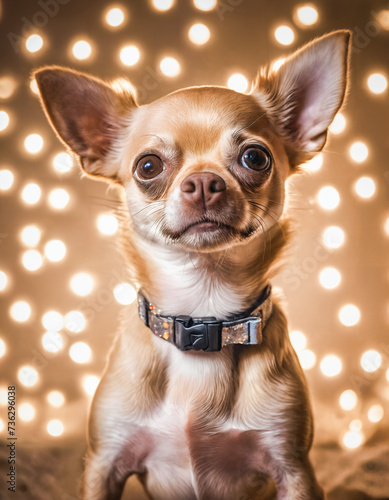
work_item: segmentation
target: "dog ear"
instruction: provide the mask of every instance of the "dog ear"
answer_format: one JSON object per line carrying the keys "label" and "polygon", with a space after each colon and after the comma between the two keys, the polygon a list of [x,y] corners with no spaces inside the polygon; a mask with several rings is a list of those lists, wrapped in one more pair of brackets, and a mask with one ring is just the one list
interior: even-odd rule
{"label": "dog ear", "polygon": [[346,90],[350,39],[350,32],[346,30],[340,30],[329,34],[311,42],[287,58],[284,63],[276,70],[269,68],[260,70],[253,87],[253,93],[267,113],[272,123],[285,142],[292,166],[296,165],[311,158],[322,149],[326,141],[328,128],[343,102]]}
{"label": "dog ear", "polygon": [[109,156],[132,110],[136,107],[135,94],[131,85],[128,81],[121,85],[110,85],[96,78],[68,69],[54,66],[42,68],[34,73],[43,106],[51,124],[60,137],[80,159],[82,167],[86,173],[119,182],[117,162]]}

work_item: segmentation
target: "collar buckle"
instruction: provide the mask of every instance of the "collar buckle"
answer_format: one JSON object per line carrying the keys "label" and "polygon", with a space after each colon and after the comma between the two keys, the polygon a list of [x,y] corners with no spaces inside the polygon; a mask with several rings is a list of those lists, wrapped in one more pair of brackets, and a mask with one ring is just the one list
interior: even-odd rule
{"label": "collar buckle", "polygon": [[190,350],[219,351],[221,348],[221,336],[220,334],[222,323],[214,318],[202,318],[202,323],[195,323],[190,316],[177,316],[174,321],[174,343],[182,351]]}

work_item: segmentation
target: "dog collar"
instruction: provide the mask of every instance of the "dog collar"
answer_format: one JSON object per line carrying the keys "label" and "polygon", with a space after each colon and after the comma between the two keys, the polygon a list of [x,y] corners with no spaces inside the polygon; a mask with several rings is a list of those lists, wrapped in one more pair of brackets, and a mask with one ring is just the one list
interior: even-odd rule
{"label": "dog collar", "polygon": [[149,303],[141,292],[138,293],[138,309],[139,315],[144,324],[157,336],[173,344],[182,351],[191,350],[220,351],[222,347],[232,344],[254,345],[261,343],[263,330],[272,312],[271,286],[267,285],[262,291],[259,297],[252,307],[241,314],[234,315],[223,321],[219,321],[212,317],[193,318],[189,316],[163,316],[153,304]]}

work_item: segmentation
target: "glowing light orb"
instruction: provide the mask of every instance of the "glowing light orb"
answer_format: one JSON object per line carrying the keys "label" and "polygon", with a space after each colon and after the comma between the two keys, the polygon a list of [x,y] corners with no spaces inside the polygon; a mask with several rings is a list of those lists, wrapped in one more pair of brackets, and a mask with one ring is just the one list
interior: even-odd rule
{"label": "glowing light orb", "polygon": [[362,432],[350,430],[346,432],[343,436],[343,443],[346,447],[351,449],[356,448],[357,448],[363,444],[364,440],[364,436]]}
{"label": "glowing light orb", "polygon": [[92,356],[92,353],[90,348],[87,343],[81,342],[77,342],[71,346],[69,350],[69,354],[72,360],[77,363],[82,364],[89,362]]}
{"label": "glowing light orb", "polygon": [[132,66],[136,64],[139,60],[140,58],[140,53],[139,49],[135,46],[133,45],[129,45],[131,46],[126,46],[121,49],[120,54],[120,59],[123,64],[127,66]]}
{"label": "glowing light orb", "polygon": [[67,153],[63,152],[61,152],[54,157],[53,164],[54,167],[58,172],[65,173],[72,169],[73,163],[73,161],[71,155]]}
{"label": "glowing light orb", "polygon": [[319,190],[318,197],[318,202],[321,207],[327,210],[333,210],[338,206],[340,201],[340,197],[338,191],[334,187],[326,186]]}
{"label": "glowing light orb", "polygon": [[374,194],[376,189],[375,182],[369,177],[362,177],[356,182],[355,186],[355,190],[358,195],[362,198],[366,199],[371,198]]}
{"label": "glowing light orb", "polygon": [[6,288],[8,280],[6,273],[4,271],[0,271],[0,291],[2,291]]}
{"label": "glowing light orb", "polygon": [[342,365],[341,360],[336,356],[331,354],[326,356],[322,359],[322,360],[320,364],[320,368],[323,374],[328,377],[332,377],[336,376],[340,373],[342,369]]}
{"label": "glowing light orb", "polygon": [[320,283],[323,287],[327,289],[331,289],[335,288],[340,285],[341,279],[341,275],[339,271],[335,268],[331,267],[328,267],[323,269],[320,273],[319,278]]}
{"label": "glowing light orb", "polygon": [[8,113],[4,111],[0,111],[0,131],[4,130],[8,127],[10,119]]}
{"label": "glowing light orb", "polygon": [[335,116],[333,121],[329,127],[330,132],[336,135],[341,133],[345,130],[346,124],[346,120],[343,114],[339,112],[335,115]]}
{"label": "glowing light orb", "polygon": [[389,236],[389,217],[387,217],[384,223],[384,231],[387,236]]}
{"label": "glowing light orb", "polygon": [[4,356],[6,352],[6,345],[3,339],[0,339],[0,358]]}
{"label": "glowing light orb", "polygon": [[323,241],[325,245],[329,248],[334,249],[338,248],[343,245],[345,238],[345,237],[344,233],[342,229],[336,226],[331,226],[327,228],[326,228],[324,232],[323,233]]}
{"label": "glowing light orb", "polygon": [[43,46],[43,40],[41,36],[37,34],[32,34],[27,38],[26,43],[26,47],[29,52],[34,53],[40,50]]}
{"label": "glowing light orb", "polygon": [[62,407],[65,401],[65,398],[62,392],[55,390],[53,390],[47,394],[47,399],[50,405],[54,406],[55,407]]}
{"label": "glowing light orb", "polygon": [[118,7],[114,7],[110,9],[109,9],[105,16],[105,20],[107,24],[111,27],[118,27],[124,23],[125,17],[124,11],[120,8]]}
{"label": "glowing light orb", "polygon": [[14,176],[12,172],[11,171],[7,169],[2,169],[4,170],[0,170],[0,190],[5,191],[11,188],[13,184],[14,180]]}
{"label": "glowing light orb", "polygon": [[180,65],[178,61],[174,58],[172,57],[165,57],[160,63],[160,69],[162,73],[166,76],[170,77],[174,77],[178,75],[180,72]]}
{"label": "glowing light orb", "polygon": [[41,196],[41,191],[40,187],[36,184],[35,183],[31,183],[27,185],[26,185],[22,192],[22,198],[24,202],[31,205],[36,204],[39,200]]}
{"label": "glowing light orb", "polygon": [[24,227],[20,234],[21,241],[27,246],[32,247],[36,246],[39,242],[41,237],[41,232],[39,228],[37,226],[33,225],[29,225],[29,226]]}
{"label": "glowing light orb", "polygon": [[39,89],[37,83],[35,79],[32,79],[30,82],[30,89],[35,95],[39,95],[40,94]]}
{"label": "glowing light orb", "polygon": [[3,386],[1,387],[0,388],[0,406],[7,406],[8,404],[8,392],[7,387]]}
{"label": "glowing light orb", "polygon": [[57,332],[61,330],[63,328],[64,322],[63,316],[58,312],[56,311],[48,311],[43,315],[42,319],[42,323],[45,329],[52,332]]}
{"label": "glowing light orb", "polygon": [[18,301],[14,303],[13,303],[10,309],[10,314],[12,318],[13,319],[18,322],[23,322],[27,321],[30,317],[31,313],[31,308],[29,304],[27,302],[23,301]]}
{"label": "glowing light orb", "polygon": [[349,389],[350,390],[346,390],[340,395],[339,402],[339,403],[342,409],[346,411],[350,411],[354,409],[356,407],[358,400],[357,394],[353,390]]}
{"label": "glowing light orb", "polygon": [[366,144],[360,141],[356,141],[358,142],[353,143],[350,148],[350,155],[353,160],[358,163],[364,162],[367,158],[369,153],[368,148]]}
{"label": "glowing light orb", "polygon": [[382,358],[380,354],[380,353],[375,350],[369,350],[364,353],[363,354],[361,358],[361,366],[365,372],[371,373],[377,371],[380,367],[382,363]]}
{"label": "glowing light orb", "polygon": [[26,137],[26,138],[24,142],[24,145],[27,151],[31,154],[36,154],[40,152],[44,144],[43,139],[39,134],[31,134]]}
{"label": "glowing light orb", "polygon": [[317,9],[311,4],[305,4],[307,5],[302,5],[297,8],[295,12],[295,17],[300,25],[308,27],[312,26],[317,23],[319,16]]}
{"label": "glowing light orb", "polygon": [[59,188],[55,189],[50,193],[49,198],[49,202],[53,208],[60,210],[66,207],[69,201],[70,197],[68,193],[65,189]]}
{"label": "glowing light orb", "polygon": [[18,378],[21,383],[25,386],[27,387],[31,387],[37,384],[39,377],[38,373],[35,368],[27,365],[26,366],[22,366],[18,371]]}
{"label": "glowing light orb", "polygon": [[248,86],[248,81],[244,75],[238,73],[230,76],[227,83],[228,87],[233,90],[237,92],[243,93],[247,90]]}
{"label": "glowing light orb", "polygon": [[347,304],[341,308],[339,312],[339,316],[338,316],[341,323],[345,326],[353,326],[357,324],[359,322],[360,318],[360,312],[357,306],[356,306],[352,304]]}
{"label": "glowing light orb", "polygon": [[308,349],[303,349],[302,351],[298,351],[297,354],[301,365],[304,370],[309,370],[313,368],[315,366],[316,362],[316,356],[314,352]]}
{"label": "glowing light orb", "polygon": [[17,84],[14,78],[10,76],[3,76],[1,77],[0,78],[0,99],[5,99],[3,100],[10,98],[14,93],[17,87]]}
{"label": "glowing light orb", "polygon": [[384,92],[387,88],[388,84],[386,77],[382,74],[378,73],[375,73],[368,76],[367,83],[370,91],[375,94],[380,94]]}
{"label": "glowing light orb", "polygon": [[72,291],[76,294],[80,296],[84,296],[89,295],[92,291],[94,286],[94,282],[92,278],[89,274],[85,273],[78,273],[71,278],[70,284]]}
{"label": "glowing light orb", "polygon": [[59,436],[63,434],[64,428],[63,423],[59,420],[54,419],[47,423],[47,430],[48,434],[54,437],[55,437]]}
{"label": "glowing light orb", "polygon": [[3,419],[2,421],[0,418],[0,432],[1,432],[3,431],[5,426],[4,425]]}
{"label": "glowing light orb", "polygon": [[42,340],[42,344],[45,350],[52,353],[56,353],[56,352],[60,351],[63,346],[64,343],[62,335],[60,333],[52,331],[48,331],[43,335]]}
{"label": "glowing light orb", "polygon": [[385,30],[389,30],[389,10],[383,10],[379,11],[375,18],[379,24],[380,27]]}
{"label": "glowing light orb", "polygon": [[285,25],[277,27],[274,34],[276,41],[282,45],[287,46],[291,45],[294,41],[295,39],[295,35],[293,29],[288,26]]}
{"label": "glowing light orb", "polygon": [[299,352],[305,349],[306,345],[307,342],[306,337],[302,332],[297,330],[294,330],[289,332],[290,341],[291,341],[293,348],[297,351],[295,352]]}
{"label": "glowing light orb", "polygon": [[217,0],[193,0],[193,3],[195,7],[199,10],[204,11],[208,11],[212,10],[216,7],[217,3]]}
{"label": "glowing light orb", "polygon": [[36,271],[42,266],[43,262],[42,256],[39,251],[35,250],[29,250],[24,253],[22,258],[22,262],[25,268],[30,271]]}
{"label": "glowing light orb", "polygon": [[191,42],[197,45],[202,45],[208,42],[210,38],[210,31],[209,29],[206,25],[199,23],[192,25],[190,29],[189,28],[188,36]]}
{"label": "glowing light orb", "polygon": [[132,303],[136,299],[137,295],[137,294],[134,288],[128,283],[121,283],[115,287],[114,291],[113,291],[115,299],[121,304],[124,305],[128,305]]}
{"label": "glowing light orb", "polygon": [[117,219],[115,216],[108,214],[102,214],[98,216],[97,223],[98,230],[103,234],[108,235],[112,235],[116,233],[118,229],[119,224]]}
{"label": "glowing light orb", "polygon": [[88,395],[92,396],[95,392],[99,383],[100,379],[96,376],[94,375],[84,376],[82,384],[85,391]]}
{"label": "glowing light orb", "polygon": [[323,161],[323,155],[324,154],[320,153],[304,164],[305,170],[312,172],[314,172],[318,171],[322,167]]}
{"label": "glowing light orb", "polygon": [[74,333],[78,333],[80,332],[85,328],[86,324],[86,320],[84,316],[81,312],[77,311],[72,311],[65,315],[65,327],[70,331]]}
{"label": "glowing light orb", "polygon": [[90,44],[87,41],[83,40],[78,40],[73,46],[72,51],[75,58],[79,60],[84,60],[90,57],[90,56],[92,52],[92,48]]}
{"label": "glowing light orb", "polygon": [[369,408],[368,413],[368,417],[369,421],[373,423],[377,423],[383,419],[384,415],[384,408],[379,404],[374,404]]}
{"label": "glowing light orb", "polygon": [[18,414],[19,418],[23,421],[28,422],[33,420],[35,416],[35,408],[29,403],[23,403],[19,406],[18,410]]}
{"label": "glowing light orb", "polygon": [[172,8],[174,4],[174,0],[152,0],[152,4],[155,9],[162,12],[165,11],[166,11]]}
{"label": "glowing light orb", "polygon": [[49,261],[56,262],[63,260],[66,254],[66,247],[64,243],[60,240],[50,240],[45,246],[45,254]]}

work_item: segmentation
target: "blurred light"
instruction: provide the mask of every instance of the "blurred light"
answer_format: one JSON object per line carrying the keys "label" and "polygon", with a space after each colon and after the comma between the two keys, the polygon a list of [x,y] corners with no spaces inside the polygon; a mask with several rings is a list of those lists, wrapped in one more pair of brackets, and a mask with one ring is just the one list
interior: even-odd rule
{"label": "blurred light", "polygon": [[40,152],[43,146],[43,138],[38,134],[29,134],[31,135],[27,136],[24,142],[25,147],[28,152],[32,154],[36,154],[36,153]]}
{"label": "blurred light", "polygon": [[136,64],[139,60],[140,58],[140,52],[139,50],[136,46],[132,45],[131,46],[127,46],[122,48],[120,52],[120,58],[123,64],[127,66],[132,66]]}
{"label": "blurred light", "polygon": [[114,7],[110,9],[107,11],[105,18],[107,24],[112,27],[117,27],[123,24],[125,17],[124,13],[122,9],[118,7]]}
{"label": "blurred light", "polygon": [[333,355],[326,355],[322,360],[320,364],[320,368],[323,374],[328,377],[332,377],[337,375],[341,372],[342,368],[342,364],[340,359],[337,356]]}
{"label": "blurred light", "polygon": [[39,95],[40,93],[38,88],[37,83],[35,79],[32,79],[30,82],[30,89],[34,94]]}
{"label": "blurred light", "polygon": [[376,423],[382,420],[384,416],[384,408],[379,404],[375,404],[370,407],[368,411],[368,418],[370,422],[375,423]]}
{"label": "blurred light", "polygon": [[31,314],[31,308],[29,304],[27,302],[23,301],[18,301],[12,304],[10,311],[10,314],[13,319],[18,322],[24,322],[28,320]]}
{"label": "blurred light", "polygon": [[297,353],[305,349],[307,341],[305,336],[301,331],[295,330],[294,331],[290,331],[289,334],[290,340],[294,349],[295,349]]}
{"label": "blurred light", "polygon": [[14,93],[16,89],[16,83],[15,79],[9,76],[4,76],[0,77],[0,99],[7,99],[11,97]]}
{"label": "blurred light", "polygon": [[2,169],[4,170],[0,170],[0,190],[4,191],[10,189],[13,184],[14,178],[14,177],[11,171],[6,169]]}
{"label": "blurred light", "polygon": [[94,375],[84,376],[82,384],[85,391],[88,395],[92,396],[95,392],[99,383],[99,377],[98,377]]}
{"label": "blurred light", "polygon": [[0,271],[0,291],[3,291],[5,288],[7,284],[7,280],[8,281],[6,273],[4,271]]}
{"label": "blurred light", "polygon": [[353,326],[359,322],[360,318],[360,313],[359,308],[352,304],[349,304],[342,307],[339,312],[339,316],[338,316],[341,323],[345,326]]}
{"label": "blurred light", "polygon": [[47,398],[49,404],[55,407],[62,407],[65,401],[65,398],[62,392],[55,390],[48,393]]}
{"label": "blurred light", "polygon": [[57,332],[53,331],[48,331],[43,335],[42,340],[42,344],[45,350],[52,353],[58,352],[63,346],[63,338],[61,334]]}
{"label": "blurred light", "polygon": [[318,171],[322,167],[323,161],[323,155],[324,154],[320,153],[304,164],[305,170],[312,172],[314,172]]}
{"label": "blurred light", "polygon": [[359,419],[353,419],[349,424],[349,429],[353,431],[361,431],[363,426],[362,421]]}
{"label": "blurred light", "polygon": [[28,422],[34,419],[35,415],[35,410],[33,406],[31,404],[27,403],[23,403],[19,406],[18,411],[18,415],[21,420],[24,421]]}
{"label": "blurred light", "polygon": [[277,41],[281,44],[287,46],[292,44],[295,38],[295,36],[293,30],[288,26],[283,25],[285,26],[279,26],[275,31],[274,35]]}
{"label": "blurred light", "polygon": [[334,249],[338,248],[343,245],[345,237],[342,229],[336,226],[330,226],[324,231],[323,236],[323,241],[325,245],[329,248]]}
{"label": "blurred light", "polygon": [[9,124],[9,117],[8,113],[4,111],[0,111],[0,131],[6,129]]}
{"label": "blurred light", "polygon": [[8,392],[7,387],[3,386],[1,387],[0,388],[0,406],[7,406],[8,404]]}
{"label": "blurred light", "polygon": [[27,365],[22,367],[18,370],[18,378],[21,383],[25,386],[29,387],[33,386],[37,383],[39,378],[38,373],[33,367]]}
{"label": "blurred light", "polygon": [[94,283],[92,278],[89,274],[85,273],[78,273],[71,278],[70,284],[71,288],[75,294],[82,296],[86,296],[86,295],[90,294],[93,289]]}
{"label": "blurred light", "polygon": [[25,268],[30,271],[34,271],[39,269],[42,265],[43,261],[42,256],[39,251],[35,250],[29,250],[24,253],[22,258],[22,262]]}
{"label": "blurred light", "polygon": [[349,431],[344,434],[343,439],[343,443],[346,447],[351,449],[359,447],[363,442],[364,440],[364,436],[362,432],[358,431]]}
{"label": "blurred light", "polygon": [[38,202],[40,198],[41,194],[41,190],[39,186],[38,185],[34,183],[29,183],[31,184],[26,185],[22,192],[22,197],[25,202],[29,204],[34,204]]}
{"label": "blurred light", "polygon": [[77,342],[71,346],[69,350],[69,354],[71,358],[73,361],[81,364],[90,361],[92,353],[90,348],[86,343],[82,342]]}
{"label": "blurred light", "polygon": [[332,267],[328,267],[323,269],[320,273],[319,278],[320,283],[323,287],[327,289],[331,289],[335,288],[340,284],[341,280],[341,276],[339,271],[335,268]]}
{"label": "blurred light", "polygon": [[128,305],[135,301],[137,294],[133,286],[132,286],[128,283],[121,283],[115,287],[114,291],[113,291],[115,299],[121,304],[124,305]]}
{"label": "blurred light", "polygon": [[67,153],[63,152],[61,152],[55,156],[53,162],[54,168],[58,171],[62,173],[68,172],[72,167],[73,165],[73,161],[71,155]]}
{"label": "blurred light", "polygon": [[389,367],[386,372],[386,378],[389,383]]}
{"label": "blurred light", "polygon": [[358,195],[363,198],[369,198],[373,196],[375,192],[375,184],[373,180],[369,177],[362,177],[356,182],[355,186],[355,190]]}
{"label": "blurred light", "polygon": [[74,333],[78,333],[84,329],[86,325],[86,320],[84,316],[81,312],[77,311],[72,311],[65,315],[65,327],[70,331]]}
{"label": "blurred light", "polygon": [[339,403],[342,409],[346,411],[350,411],[354,409],[356,407],[358,400],[357,394],[353,390],[349,389],[350,390],[346,390],[340,395],[339,402]]}
{"label": "blurred light", "polygon": [[0,340],[0,358],[3,357],[6,351],[6,346],[5,342],[1,339]]}
{"label": "blurred light", "polygon": [[53,208],[57,209],[61,209],[65,208],[69,201],[70,197],[68,193],[65,189],[60,188],[56,189],[55,189],[50,193],[49,198],[49,202]]}
{"label": "blurred light", "polygon": [[227,84],[229,88],[237,92],[238,92],[242,93],[246,91],[248,86],[248,82],[245,76],[237,73],[238,74],[233,74],[228,80]]}
{"label": "blurred light", "polygon": [[31,225],[24,227],[20,234],[21,239],[23,243],[27,246],[32,247],[36,246],[39,242],[40,241],[41,233],[40,229],[37,226]]}
{"label": "blurred light", "polygon": [[280,58],[273,62],[272,66],[272,70],[276,72],[277,71],[278,71],[280,67],[284,64],[286,59],[284,58]]}
{"label": "blurred light", "polygon": [[339,112],[335,115],[334,119],[329,127],[330,132],[336,135],[341,133],[345,130],[346,124],[346,120],[343,114]]}
{"label": "blurred light", "polygon": [[63,433],[64,429],[64,427],[61,421],[57,420],[51,420],[47,425],[47,431],[50,435],[55,437],[59,436]]}
{"label": "blurred light", "polygon": [[198,45],[202,45],[208,42],[210,38],[210,31],[209,29],[206,25],[199,23],[191,26],[188,33],[189,38],[191,42]]}
{"label": "blurred light", "polygon": [[376,94],[380,94],[384,92],[386,89],[388,84],[387,80],[384,75],[383,75],[379,73],[374,73],[369,76],[367,82],[370,91]]}
{"label": "blurred light", "polygon": [[178,75],[180,71],[180,66],[179,62],[175,59],[171,57],[165,57],[160,63],[160,68],[163,74],[170,77],[173,77]]}
{"label": "blurred light", "polygon": [[374,350],[369,350],[364,353],[363,354],[361,358],[361,365],[364,371],[370,373],[374,372],[379,369],[382,363],[382,358],[380,354],[376,351]]}
{"label": "blurred light", "polygon": [[2,421],[0,418],[0,432],[1,432],[3,431],[5,426],[4,425],[3,419]]}
{"label": "blurred light", "polygon": [[196,8],[203,11],[209,11],[215,8],[217,4],[217,0],[193,0],[193,3]]}
{"label": "blurred light", "polygon": [[112,215],[104,214],[100,214],[102,215],[98,216],[97,223],[98,230],[103,234],[108,235],[112,235],[116,233],[118,229],[118,221],[116,217]]}
{"label": "blurred light", "polygon": [[388,237],[389,235],[389,217],[387,217],[384,223],[384,231]]}
{"label": "blurred light", "polygon": [[174,1],[174,0],[152,0],[153,7],[157,10],[160,11],[166,11],[173,7]]}
{"label": "blurred light", "polygon": [[358,141],[354,143],[353,143],[350,148],[350,155],[352,159],[356,162],[360,163],[366,160],[368,156],[368,149],[365,143],[361,142],[362,141]]}
{"label": "blurred light", "polygon": [[60,240],[50,240],[45,246],[45,254],[48,259],[53,262],[57,262],[62,260],[65,257],[66,253],[66,247],[64,243]]}
{"label": "blurred light", "polygon": [[327,210],[331,210],[336,208],[340,201],[340,197],[338,191],[334,188],[330,186],[326,186],[321,189],[318,194],[318,201],[321,207]]}
{"label": "blurred light", "polygon": [[312,351],[308,349],[304,349],[304,350],[297,352],[298,357],[301,365],[304,370],[309,370],[311,369],[315,366],[316,362],[316,356],[313,351]]}
{"label": "blurred light", "polygon": [[299,24],[305,26],[311,26],[317,23],[318,19],[318,12],[315,7],[311,4],[307,4],[298,7],[295,12],[295,17]]}
{"label": "blurred light", "polygon": [[72,50],[74,55],[76,59],[83,60],[88,58],[91,54],[92,50],[91,46],[88,42],[84,40],[81,40],[76,42],[73,46]]}
{"label": "blurred light", "polygon": [[48,311],[43,315],[42,319],[42,323],[46,330],[54,332],[58,332],[59,331],[63,328],[64,322],[63,316],[58,312],[56,311]]}
{"label": "blurred light", "polygon": [[29,52],[33,53],[38,51],[42,48],[43,44],[43,40],[41,36],[37,34],[33,34],[28,37],[26,41],[26,47]]}
{"label": "blurred light", "polygon": [[377,21],[382,29],[389,30],[389,10],[382,10],[376,15],[375,16]]}

